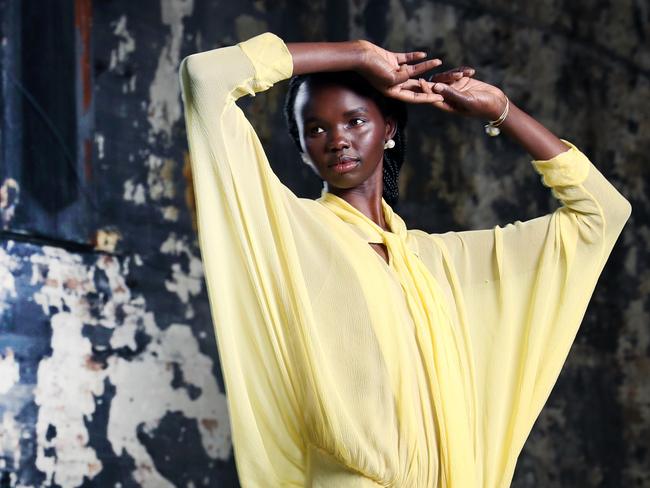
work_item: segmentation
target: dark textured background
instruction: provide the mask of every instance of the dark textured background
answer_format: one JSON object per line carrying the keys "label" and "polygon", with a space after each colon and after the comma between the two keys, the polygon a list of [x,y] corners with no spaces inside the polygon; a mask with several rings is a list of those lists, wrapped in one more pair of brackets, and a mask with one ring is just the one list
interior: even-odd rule
{"label": "dark textured background", "polygon": [[[26,99],[12,79],[21,80],[20,39],[46,34],[21,18],[18,0],[0,0],[2,65],[0,183],[3,238],[0,247],[0,486],[125,487],[236,486],[225,402],[188,195],[187,152],[177,76],[178,63],[186,54],[235,43],[269,30],[288,41],[367,39],[393,50],[425,49],[450,65],[467,64],[476,67],[478,77],[501,87],[512,100],[562,137],[578,145],[633,205],[633,213],[605,268],[564,369],[519,458],[513,487],[650,487],[650,299],[648,199],[650,135],[650,6],[646,0],[504,2],[500,1],[337,0],[228,2],[213,0],[74,0],[76,37],[79,151],[75,164],[81,187],[72,203],[60,203],[55,168],[35,182],[19,170],[27,163],[15,144],[22,127],[15,116]],[[505,137],[487,138],[478,121],[454,118],[428,107],[410,106],[407,159],[400,180],[402,203],[396,208],[409,226],[433,232],[482,228],[535,217],[553,210],[556,204],[529,163],[529,157]],[[285,129],[280,111],[287,83],[280,83],[267,92],[241,102],[256,129],[279,177],[300,196],[318,197],[321,183],[301,162]],[[45,78],[57,65],[32,58],[21,63],[40,67]]]}

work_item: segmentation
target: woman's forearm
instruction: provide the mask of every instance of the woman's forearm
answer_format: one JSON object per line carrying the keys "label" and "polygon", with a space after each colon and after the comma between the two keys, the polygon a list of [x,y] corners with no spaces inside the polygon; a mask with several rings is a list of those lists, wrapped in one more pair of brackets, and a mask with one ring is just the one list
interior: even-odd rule
{"label": "woman's forearm", "polygon": [[510,107],[508,115],[506,119],[500,128],[523,147],[535,160],[549,160],[561,153],[567,151],[568,147],[556,136],[540,123],[515,105],[510,100]]}
{"label": "woman's forearm", "polygon": [[354,70],[360,66],[364,59],[364,51],[359,41],[346,41],[342,42],[309,42],[285,43],[293,58],[293,74],[295,75],[323,71],[337,71]]}

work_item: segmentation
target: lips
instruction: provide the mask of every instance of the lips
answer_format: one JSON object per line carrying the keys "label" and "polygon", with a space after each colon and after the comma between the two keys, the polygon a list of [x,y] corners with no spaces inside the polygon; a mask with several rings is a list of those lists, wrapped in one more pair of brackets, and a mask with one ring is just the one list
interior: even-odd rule
{"label": "lips", "polygon": [[348,156],[342,156],[332,161],[329,165],[331,167],[340,164],[345,164],[347,163],[358,162],[360,158],[356,158]]}

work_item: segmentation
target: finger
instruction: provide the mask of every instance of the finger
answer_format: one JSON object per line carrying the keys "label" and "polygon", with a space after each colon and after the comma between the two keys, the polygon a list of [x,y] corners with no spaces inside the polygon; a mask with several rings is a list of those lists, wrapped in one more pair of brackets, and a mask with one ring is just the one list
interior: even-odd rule
{"label": "finger", "polygon": [[434,93],[432,90],[432,84],[426,82],[422,77],[418,79],[410,79],[405,82],[401,85],[402,90],[407,89],[413,91],[417,93],[422,93],[426,94],[431,95],[430,102],[439,101],[443,101],[444,99],[442,95]]}
{"label": "finger", "polygon": [[424,93],[406,89],[403,90],[388,92],[387,95],[402,101],[410,103],[432,103],[441,101],[441,96],[437,94],[433,93]]}
{"label": "finger", "polygon": [[432,75],[428,79],[429,83],[430,82],[436,83],[434,82],[450,83],[457,80],[461,79],[464,75],[463,71],[453,70],[448,71]]}
{"label": "finger", "polygon": [[476,71],[472,68],[467,66],[456,67],[456,68],[432,75],[428,77],[428,81],[432,82],[436,82],[449,83],[460,79],[463,77],[470,77],[474,75]]}
{"label": "finger", "polygon": [[423,79],[424,78],[419,78],[417,82],[421,90],[425,93],[433,95],[437,95],[440,99],[433,101],[436,102],[444,102],[444,97],[441,96],[443,95],[435,94],[432,89],[433,83],[430,83]]}
{"label": "finger", "polygon": [[426,57],[428,53],[421,51],[413,51],[415,52],[393,53],[396,57],[398,63],[402,64],[403,63],[407,63],[422,59]]}
{"label": "finger", "polygon": [[453,107],[447,103],[443,101],[439,102],[435,102],[431,104],[436,108],[446,112],[451,113],[457,112],[457,110]]}
{"label": "finger", "polygon": [[473,68],[469,66],[462,66],[457,69],[461,71],[462,71],[465,77],[466,76],[470,77],[473,76],[476,72],[477,71]]}
{"label": "finger", "polygon": [[433,86],[433,91],[443,96],[444,100],[448,103],[465,108],[469,108],[471,103],[471,99],[463,94],[463,93],[448,85],[443,83],[435,83]]}
{"label": "finger", "polygon": [[400,64],[397,71],[394,72],[393,86],[394,85],[404,82],[411,78],[417,77],[421,73],[439,66],[443,62],[439,59],[435,59],[433,60],[428,60],[414,65]]}
{"label": "finger", "polygon": [[415,79],[409,79],[404,82],[399,84],[400,89],[411,89],[409,90],[421,88],[420,87],[420,85],[419,80]]}
{"label": "finger", "polygon": [[413,65],[405,65],[410,78],[411,77],[415,77],[438,66],[442,64],[441,60],[436,58],[436,59],[427,60]]}
{"label": "finger", "polygon": [[429,94],[406,90],[401,92],[404,96],[403,100],[412,103],[430,104],[442,102],[441,101],[437,94]]}
{"label": "finger", "polygon": [[446,84],[457,91],[463,92],[464,90],[470,82],[471,78],[469,77],[462,77],[462,78]]}

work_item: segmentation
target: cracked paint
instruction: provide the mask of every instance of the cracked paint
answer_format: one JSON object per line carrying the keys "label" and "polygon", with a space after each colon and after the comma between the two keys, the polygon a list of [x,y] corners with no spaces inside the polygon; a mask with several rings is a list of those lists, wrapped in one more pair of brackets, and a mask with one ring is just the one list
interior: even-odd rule
{"label": "cracked paint", "polygon": [[191,319],[194,315],[194,310],[191,303],[190,298],[199,294],[202,290],[204,277],[202,263],[199,256],[194,254],[190,246],[186,237],[177,237],[176,233],[172,232],[167,239],[161,246],[160,251],[164,254],[175,256],[184,255],[187,259],[188,264],[187,269],[183,269],[179,263],[172,263],[172,279],[165,281],[165,286],[168,291],[176,294],[181,302],[186,305],[185,314],[185,319]]}
{"label": "cracked paint", "polygon": [[[46,475],[46,483],[55,483],[65,488],[79,487],[85,478],[92,479],[102,471],[103,464],[89,443],[90,434],[85,424],[97,409],[96,398],[104,393],[105,380],[115,388],[115,394],[111,400],[107,437],[116,455],[126,452],[136,463],[132,476],[143,487],[174,487],[157,469],[153,460],[138,438],[138,429],[144,427],[145,432],[151,432],[168,412],[179,412],[187,418],[196,420],[204,450],[209,457],[225,459],[231,451],[229,424],[225,397],[211,374],[213,364],[212,359],[202,354],[190,328],[183,324],[172,324],[163,331],[156,324],[154,314],[146,310],[146,303],[142,296],[133,296],[125,281],[129,262],[120,265],[117,259],[105,255],[99,256],[93,265],[85,265],[80,257],[59,249],[43,247],[43,255],[32,255],[32,282],[41,287],[34,295],[35,301],[50,318],[52,330],[51,355],[40,362],[34,398],[39,409],[36,427],[37,447],[36,467]],[[112,352],[105,361],[95,358],[97,351],[90,339],[83,334],[84,326],[101,327],[114,330],[109,347],[116,352],[126,347],[136,354],[128,359]],[[186,390],[172,387],[173,377],[169,364],[178,364],[185,381],[200,391],[200,396],[190,398]],[[137,351],[136,335],[139,331],[149,339],[143,351]],[[97,309],[88,299],[101,291],[102,307]],[[107,283],[100,290],[95,286],[99,276]]]}

